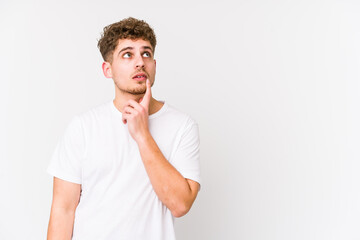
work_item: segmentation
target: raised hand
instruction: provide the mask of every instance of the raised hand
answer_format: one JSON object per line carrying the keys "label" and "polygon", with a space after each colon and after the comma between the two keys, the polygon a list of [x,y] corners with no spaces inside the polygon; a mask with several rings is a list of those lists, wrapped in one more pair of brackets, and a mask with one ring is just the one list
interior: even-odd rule
{"label": "raised hand", "polygon": [[139,103],[133,100],[129,100],[126,104],[122,112],[122,120],[124,124],[128,123],[128,128],[131,135],[136,142],[141,140],[149,135],[148,122],[149,110],[149,106],[152,95],[151,92],[151,87],[150,82],[147,78],[146,83],[146,91],[144,96]]}

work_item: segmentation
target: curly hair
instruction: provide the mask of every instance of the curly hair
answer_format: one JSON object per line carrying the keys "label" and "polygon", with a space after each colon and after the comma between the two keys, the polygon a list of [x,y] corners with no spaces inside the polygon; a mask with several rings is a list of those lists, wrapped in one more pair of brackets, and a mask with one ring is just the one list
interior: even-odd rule
{"label": "curly hair", "polygon": [[141,39],[149,41],[154,51],[156,46],[156,38],[155,34],[153,30],[145,21],[137,19],[130,17],[104,27],[102,35],[98,42],[98,47],[104,60],[105,61],[112,62],[112,55],[118,43],[118,39],[130,39],[134,40],[137,39]]}

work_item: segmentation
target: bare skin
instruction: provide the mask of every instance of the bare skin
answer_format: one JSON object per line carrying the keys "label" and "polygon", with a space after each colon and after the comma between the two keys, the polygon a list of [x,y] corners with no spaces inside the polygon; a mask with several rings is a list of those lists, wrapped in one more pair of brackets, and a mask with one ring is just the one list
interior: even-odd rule
{"label": "bare skin", "polygon": [[53,187],[53,200],[51,210],[47,236],[47,240],[56,240],[71,239],[73,228],[75,212],[77,206],[79,202],[80,197],[81,185],[79,184],[68,182],[55,177],[54,176]]}

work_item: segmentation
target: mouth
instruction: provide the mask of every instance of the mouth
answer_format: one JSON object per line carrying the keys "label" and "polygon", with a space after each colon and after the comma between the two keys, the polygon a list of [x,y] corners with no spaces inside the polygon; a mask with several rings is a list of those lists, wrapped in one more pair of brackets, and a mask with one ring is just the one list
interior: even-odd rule
{"label": "mouth", "polygon": [[138,73],[131,78],[138,81],[145,81],[147,79],[147,75],[144,73]]}

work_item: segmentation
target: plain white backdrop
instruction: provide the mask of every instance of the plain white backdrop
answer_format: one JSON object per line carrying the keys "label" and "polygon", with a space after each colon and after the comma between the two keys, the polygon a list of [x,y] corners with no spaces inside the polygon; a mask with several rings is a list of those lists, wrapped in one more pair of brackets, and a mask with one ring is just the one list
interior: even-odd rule
{"label": "plain white backdrop", "polygon": [[175,221],[178,240],[220,239],[267,240],[335,240],[360,239],[360,126],[360,25],[360,5],[358,1],[308,0],[303,1],[261,0],[212,3],[207,1],[179,1],[175,3],[151,1],[137,2],[108,0],[100,1],[23,1],[0,1],[0,4],[0,209],[0,239],[45,239],[52,196],[52,178],[45,171],[56,144],[72,117],[114,97],[113,82],[102,75],[101,67],[102,59],[96,45],[103,27],[129,16],[146,20],[155,30],[158,40],[156,52],[157,74],[152,95],[188,113],[199,123],[201,138],[202,189],[190,213]]}

